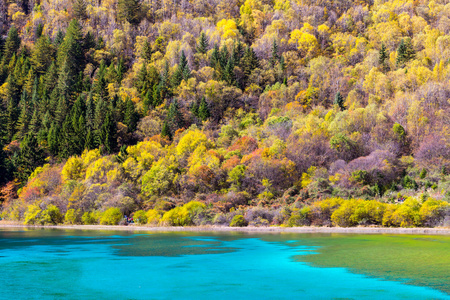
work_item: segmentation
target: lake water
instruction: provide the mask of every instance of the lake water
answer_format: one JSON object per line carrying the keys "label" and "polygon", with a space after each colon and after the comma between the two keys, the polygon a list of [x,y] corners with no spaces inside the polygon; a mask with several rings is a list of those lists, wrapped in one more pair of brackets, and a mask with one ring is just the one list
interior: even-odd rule
{"label": "lake water", "polygon": [[450,237],[444,236],[347,235],[335,234],[262,234],[230,233],[141,233],[102,231],[24,229],[12,230],[0,229],[0,299],[331,299],[450,299]]}

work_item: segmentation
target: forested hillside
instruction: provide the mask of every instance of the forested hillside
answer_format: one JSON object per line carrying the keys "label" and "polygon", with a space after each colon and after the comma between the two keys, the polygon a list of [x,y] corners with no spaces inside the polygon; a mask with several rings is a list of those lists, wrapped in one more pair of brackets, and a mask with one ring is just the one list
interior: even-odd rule
{"label": "forested hillside", "polygon": [[[240,0],[72,0],[0,0],[0,204],[3,219],[23,220],[27,223],[59,223],[93,223],[123,214],[136,214],[152,223],[175,225],[204,224],[229,224],[232,219],[240,224],[340,225],[377,224],[392,226],[430,226],[438,224],[450,210],[450,3],[439,0],[378,1]],[[405,205],[390,204],[405,199]],[[363,208],[367,215],[356,213]]]}

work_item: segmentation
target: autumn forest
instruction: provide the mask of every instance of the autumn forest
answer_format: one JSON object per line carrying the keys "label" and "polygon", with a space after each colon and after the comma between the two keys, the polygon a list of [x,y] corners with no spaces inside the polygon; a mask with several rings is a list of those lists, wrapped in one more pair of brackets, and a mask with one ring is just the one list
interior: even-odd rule
{"label": "autumn forest", "polygon": [[256,226],[301,226],[305,225],[334,226],[374,225],[399,227],[438,226],[450,220],[450,4],[442,0],[345,0],[339,1],[309,0],[0,0],[0,215],[3,220],[34,224],[123,224],[123,216],[133,216],[136,223],[169,226],[207,225]]}

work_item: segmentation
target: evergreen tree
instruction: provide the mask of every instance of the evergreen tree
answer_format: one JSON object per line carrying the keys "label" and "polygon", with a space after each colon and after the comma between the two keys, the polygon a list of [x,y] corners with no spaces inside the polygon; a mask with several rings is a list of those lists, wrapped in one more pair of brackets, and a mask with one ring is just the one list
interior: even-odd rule
{"label": "evergreen tree", "polygon": [[117,125],[114,120],[112,114],[109,110],[106,115],[104,123],[102,125],[100,133],[100,137],[101,143],[103,146],[103,150],[105,153],[109,153],[109,154],[114,152],[117,146]]}
{"label": "evergreen tree", "polygon": [[65,34],[59,29],[54,40],[54,44],[57,48],[58,47],[62,44],[64,40]]}
{"label": "evergreen tree", "polygon": [[338,106],[342,111],[346,109],[344,105],[344,100],[342,96],[339,91],[338,91],[335,96],[334,103],[334,104]]}
{"label": "evergreen tree", "polygon": [[412,45],[411,41],[412,40],[408,38],[406,41],[402,39],[399,46],[397,50],[397,56],[396,63],[397,67],[403,68],[407,62],[415,57],[415,52]]}
{"label": "evergreen tree", "polygon": [[17,53],[19,49],[21,42],[17,29],[16,29],[13,24],[10,29],[4,46],[4,49],[2,57],[2,64],[4,65],[8,65],[13,55]]}
{"label": "evergreen tree", "polygon": [[278,54],[278,46],[275,40],[273,42],[271,53],[271,57],[270,61],[273,68],[280,59],[280,56]]}
{"label": "evergreen tree", "polygon": [[379,57],[378,62],[383,71],[386,71],[387,69],[387,61],[388,57],[385,45],[383,43],[381,48],[379,52]]}
{"label": "evergreen tree", "polygon": [[41,37],[43,32],[44,26],[42,23],[39,23],[36,28],[35,31],[35,40],[37,40]]}
{"label": "evergreen tree", "polygon": [[26,91],[24,90],[20,101],[19,104],[20,110],[20,114],[17,123],[16,134],[18,139],[22,139],[28,132],[28,128],[31,115],[30,114],[29,101],[28,96]]}
{"label": "evergreen tree", "polygon": [[230,58],[227,63],[225,67],[223,72],[222,79],[228,83],[226,84],[232,85],[236,84],[235,83],[234,64],[231,58]]}
{"label": "evergreen tree", "polygon": [[210,65],[212,68],[216,68],[218,66],[220,59],[220,52],[218,44],[215,44],[214,47],[213,51],[210,58]]}
{"label": "evergreen tree", "polygon": [[86,10],[87,6],[85,1],[83,0],[75,0],[73,6],[73,10],[74,16],[76,19],[83,20],[87,18],[87,14]]}
{"label": "evergreen tree", "polygon": [[144,63],[139,71],[137,75],[137,79],[135,85],[138,90],[140,93],[145,95],[146,92],[148,88],[147,83],[147,68],[145,64],[146,63]]}
{"label": "evergreen tree", "polygon": [[58,154],[59,150],[59,127],[54,121],[51,125],[48,135],[47,140],[48,147],[50,152],[53,156],[56,156]]}
{"label": "evergreen tree", "polygon": [[232,58],[235,65],[239,65],[242,58],[243,58],[245,51],[245,50],[241,41],[238,41],[238,43],[234,45],[233,49]]}
{"label": "evergreen tree", "polygon": [[205,97],[203,97],[200,103],[200,105],[198,109],[198,116],[202,121],[206,121],[210,116],[210,113],[208,105],[205,99]]}
{"label": "evergreen tree", "polygon": [[180,84],[182,80],[186,80],[187,81],[191,74],[189,68],[187,59],[184,52],[182,50],[178,66],[173,76],[172,77],[172,84],[175,88],[176,87]]}
{"label": "evergreen tree", "polygon": [[166,137],[170,140],[172,139],[172,135],[170,129],[170,128],[167,121],[164,121],[162,129],[161,134],[162,137]]}
{"label": "evergreen tree", "polygon": [[99,99],[100,98],[106,100],[107,100],[108,95],[107,88],[107,82],[105,77],[106,75],[106,66],[103,60],[101,62],[93,83],[92,86],[92,92],[95,97],[95,98]]}
{"label": "evergreen tree", "polygon": [[39,145],[34,135],[28,134],[23,140],[21,144],[21,150],[18,158],[17,169],[15,176],[17,178],[24,184],[27,180],[29,176],[34,170],[37,167],[43,164],[45,156],[43,150]]}
{"label": "evergreen tree", "polygon": [[204,32],[201,32],[196,48],[197,53],[206,54],[208,50],[209,46],[208,38]]}
{"label": "evergreen tree", "polygon": [[118,15],[119,19],[123,21],[127,21],[131,24],[135,26],[139,24],[142,18],[141,5],[141,4],[140,0],[119,0],[118,3]]}
{"label": "evergreen tree", "polygon": [[70,22],[64,41],[58,49],[57,62],[60,67],[58,78],[58,94],[70,97],[75,93],[78,85],[79,75],[84,69],[85,59],[83,49],[84,41],[81,27],[76,19],[75,19]]}
{"label": "evergreen tree", "polygon": [[128,132],[132,132],[136,130],[137,124],[139,120],[139,115],[136,111],[135,106],[132,100],[129,98],[126,102],[126,109],[124,118],[124,122],[128,127]]}
{"label": "evergreen tree", "polygon": [[191,106],[191,110],[190,108],[192,114],[197,117],[198,117],[199,107],[199,106],[196,101],[193,101]]}
{"label": "evergreen tree", "polygon": [[146,61],[150,61],[151,60],[152,52],[151,46],[147,39],[145,41],[142,50],[142,59],[143,57]]}
{"label": "evergreen tree", "polygon": [[179,105],[177,99],[174,99],[169,107],[167,118],[171,124],[173,131],[175,131],[180,128],[184,127],[184,119],[182,114],[180,111]]}

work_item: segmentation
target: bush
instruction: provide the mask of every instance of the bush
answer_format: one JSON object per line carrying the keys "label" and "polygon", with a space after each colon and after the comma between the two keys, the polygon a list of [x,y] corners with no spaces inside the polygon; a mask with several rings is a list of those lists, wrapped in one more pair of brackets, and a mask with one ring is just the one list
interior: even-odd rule
{"label": "bush", "polygon": [[419,211],[420,216],[422,224],[425,226],[431,227],[439,225],[445,217],[446,213],[450,209],[450,204],[444,201],[437,200],[430,198],[425,201]]}
{"label": "bush", "polygon": [[247,223],[244,217],[245,216],[239,215],[235,215],[232,220],[230,224],[231,227],[243,227],[247,226]]}
{"label": "bush", "polygon": [[98,220],[96,217],[96,213],[94,212],[85,212],[82,216],[82,223],[85,225],[90,225],[97,224]]}
{"label": "bush", "polygon": [[56,225],[62,223],[63,219],[63,217],[61,213],[60,212],[59,208],[54,205],[48,205],[46,209],[41,213],[41,217],[40,222],[41,224],[50,225]]}
{"label": "bush", "polygon": [[151,209],[146,212],[147,223],[152,225],[156,225],[160,222],[161,216],[161,215],[158,210],[152,209]]}
{"label": "bush", "polygon": [[200,202],[196,201],[190,201],[190,202],[180,207],[177,207],[165,213],[161,219],[161,224],[169,226],[188,226],[194,224],[193,220],[202,212],[203,212],[206,207],[206,205]]}
{"label": "bush", "polygon": [[119,223],[123,217],[123,216],[119,208],[113,207],[114,208],[110,208],[103,213],[100,219],[100,224],[103,225],[115,225],[119,224]]}
{"label": "bush", "polygon": [[32,204],[28,206],[26,211],[24,215],[24,224],[31,225],[41,224],[40,223],[40,216],[42,211],[38,204]]}
{"label": "bush", "polygon": [[80,210],[70,209],[65,213],[64,223],[69,224],[77,224],[81,223],[81,217]]}
{"label": "bush", "polygon": [[142,210],[137,210],[133,215],[133,219],[135,223],[140,224],[145,224],[147,223],[147,219],[146,212]]}
{"label": "bush", "polygon": [[310,219],[311,217],[310,212],[311,214],[311,208],[307,206],[304,207],[298,211],[294,211],[291,215],[287,222],[287,226],[291,227],[300,226],[310,225],[311,221]]}
{"label": "bush", "polygon": [[352,218],[360,201],[353,199],[349,200],[347,200],[343,202],[343,203],[339,208],[335,210],[331,216],[331,219],[334,225],[338,226],[345,227],[355,226],[357,223],[354,218]]}

